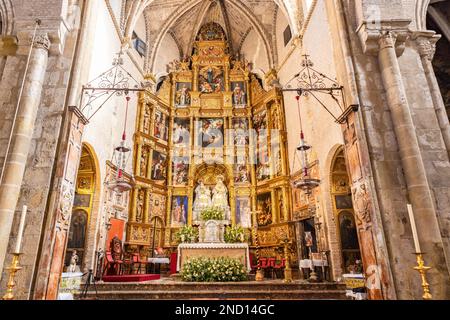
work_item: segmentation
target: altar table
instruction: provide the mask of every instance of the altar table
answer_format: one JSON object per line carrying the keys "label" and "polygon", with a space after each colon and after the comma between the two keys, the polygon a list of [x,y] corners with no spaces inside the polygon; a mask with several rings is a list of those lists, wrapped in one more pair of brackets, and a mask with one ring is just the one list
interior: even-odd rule
{"label": "altar table", "polygon": [[177,270],[179,273],[182,269],[182,267],[189,259],[194,258],[205,257],[216,258],[223,257],[237,259],[247,268],[250,273],[251,268],[249,252],[249,248],[248,244],[237,244],[215,243],[197,243],[195,244],[180,244],[178,247]]}
{"label": "altar table", "polygon": [[[153,269],[153,273],[157,272],[157,273],[161,273],[161,265],[164,264],[170,264],[170,259],[168,258],[148,258],[148,260],[147,260],[149,264],[153,264],[154,268]],[[158,272],[156,270],[156,265],[158,265]],[[146,271],[149,272],[149,270]]]}

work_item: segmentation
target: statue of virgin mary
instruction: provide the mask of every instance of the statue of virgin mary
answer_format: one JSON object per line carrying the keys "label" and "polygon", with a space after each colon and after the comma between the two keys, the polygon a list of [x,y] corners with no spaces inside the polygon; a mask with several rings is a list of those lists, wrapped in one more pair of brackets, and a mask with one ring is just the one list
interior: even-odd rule
{"label": "statue of virgin mary", "polygon": [[206,186],[205,186],[203,181],[201,180],[198,187],[197,187],[195,191],[196,195],[196,198],[194,202],[194,210],[202,210],[211,207],[211,190]]}
{"label": "statue of virgin mary", "polygon": [[224,181],[223,177],[218,177],[218,181],[214,189],[213,188],[212,206],[215,207],[223,208],[224,209],[229,207],[228,200],[228,190],[223,181]]}

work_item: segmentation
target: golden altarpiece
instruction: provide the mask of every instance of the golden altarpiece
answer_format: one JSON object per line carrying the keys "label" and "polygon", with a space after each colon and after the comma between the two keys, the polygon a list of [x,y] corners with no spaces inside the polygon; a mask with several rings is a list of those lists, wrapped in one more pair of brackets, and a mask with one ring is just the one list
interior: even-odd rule
{"label": "golden altarpiece", "polygon": [[249,65],[240,59],[233,59],[228,52],[228,43],[223,29],[218,24],[210,23],[202,27],[195,42],[193,55],[188,59],[173,64],[171,73],[159,86],[156,94],[146,92],[141,94],[134,140],[134,172],[137,183],[131,194],[131,204],[126,240],[130,250],[140,250],[144,255],[153,248],[160,246],[170,250],[177,246],[176,233],[183,226],[193,224],[193,204],[195,200],[195,190],[201,180],[208,187],[214,186],[219,178],[223,178],[228,190],[232,224],[238,224],[248,229],[258,223],[261,247],[275,248],[283,238],[294,238],[294,233],[291,223],[291,194],[287,150],[285,115],[282,93],[276,89],[265,91],[259,79],[249,71]]}

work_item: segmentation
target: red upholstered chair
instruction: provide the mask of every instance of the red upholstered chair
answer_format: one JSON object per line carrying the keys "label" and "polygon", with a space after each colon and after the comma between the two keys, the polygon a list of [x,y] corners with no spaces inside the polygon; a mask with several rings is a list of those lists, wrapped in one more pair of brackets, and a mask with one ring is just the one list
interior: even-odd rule
{"label": "red upholstered chair", "polygon": [[278,279],[278,276],[282,277],[282,271],[285,269],[286,265],[286,259],[282,259],[280,262],[275,265],[274,270],[275,275]]}
{"label": "red upholstered chair", "polygon": [[267,264],[267,268],[268,272],[271,274],[272,280],[274,277],[274,273],[276,262],[276,258],[272,257],[270,258],[268,258]]}
{"label": "red upholstered chair", "polygon": [[104,274],[108,272],[108,270],[113,270],[116,275],[120,274],[122,271],[122,269],[123,261],[119,260],[114,260],[111,252],[109,251],[107,251],[105,257],[106,255],[106,263],[105,268],[103,272]]}
{"label": "red upholstered chair", "polygon": [[148,262],[146,261],[142,261],[139,254],[134,254],[132,255],[132,259],[133,269],[136,264],[137,268],[137,273],[141,274],[142,272],[142,266],[144,266],[144,270],[146,273]]}
{"label": "red upholstered chair", "polygon": [[170,274],[176,274],[177,272],[177,253],[175,252],[176,253],[171,253],[170,260]]}

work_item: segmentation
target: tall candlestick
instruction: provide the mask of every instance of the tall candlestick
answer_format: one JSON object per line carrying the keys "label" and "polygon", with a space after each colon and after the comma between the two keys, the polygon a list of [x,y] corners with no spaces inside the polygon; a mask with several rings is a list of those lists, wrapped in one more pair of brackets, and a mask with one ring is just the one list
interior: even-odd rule
{"label": "tall candlestick", "polygon": [[27,212],[27,206],[25,205],[24,204],[23,208],[20,222],[18,234],[16,244],[15,253],[20,253],[23,235],[25,224],[25,220]]}
{"label": "tall candlestick", "polygon": [[416,226],[413,210],[412,205],[410,204],[407,205],[408,209],[409,217],[415,246],[416,253],[421,253],[421,251],[419,239]]}

